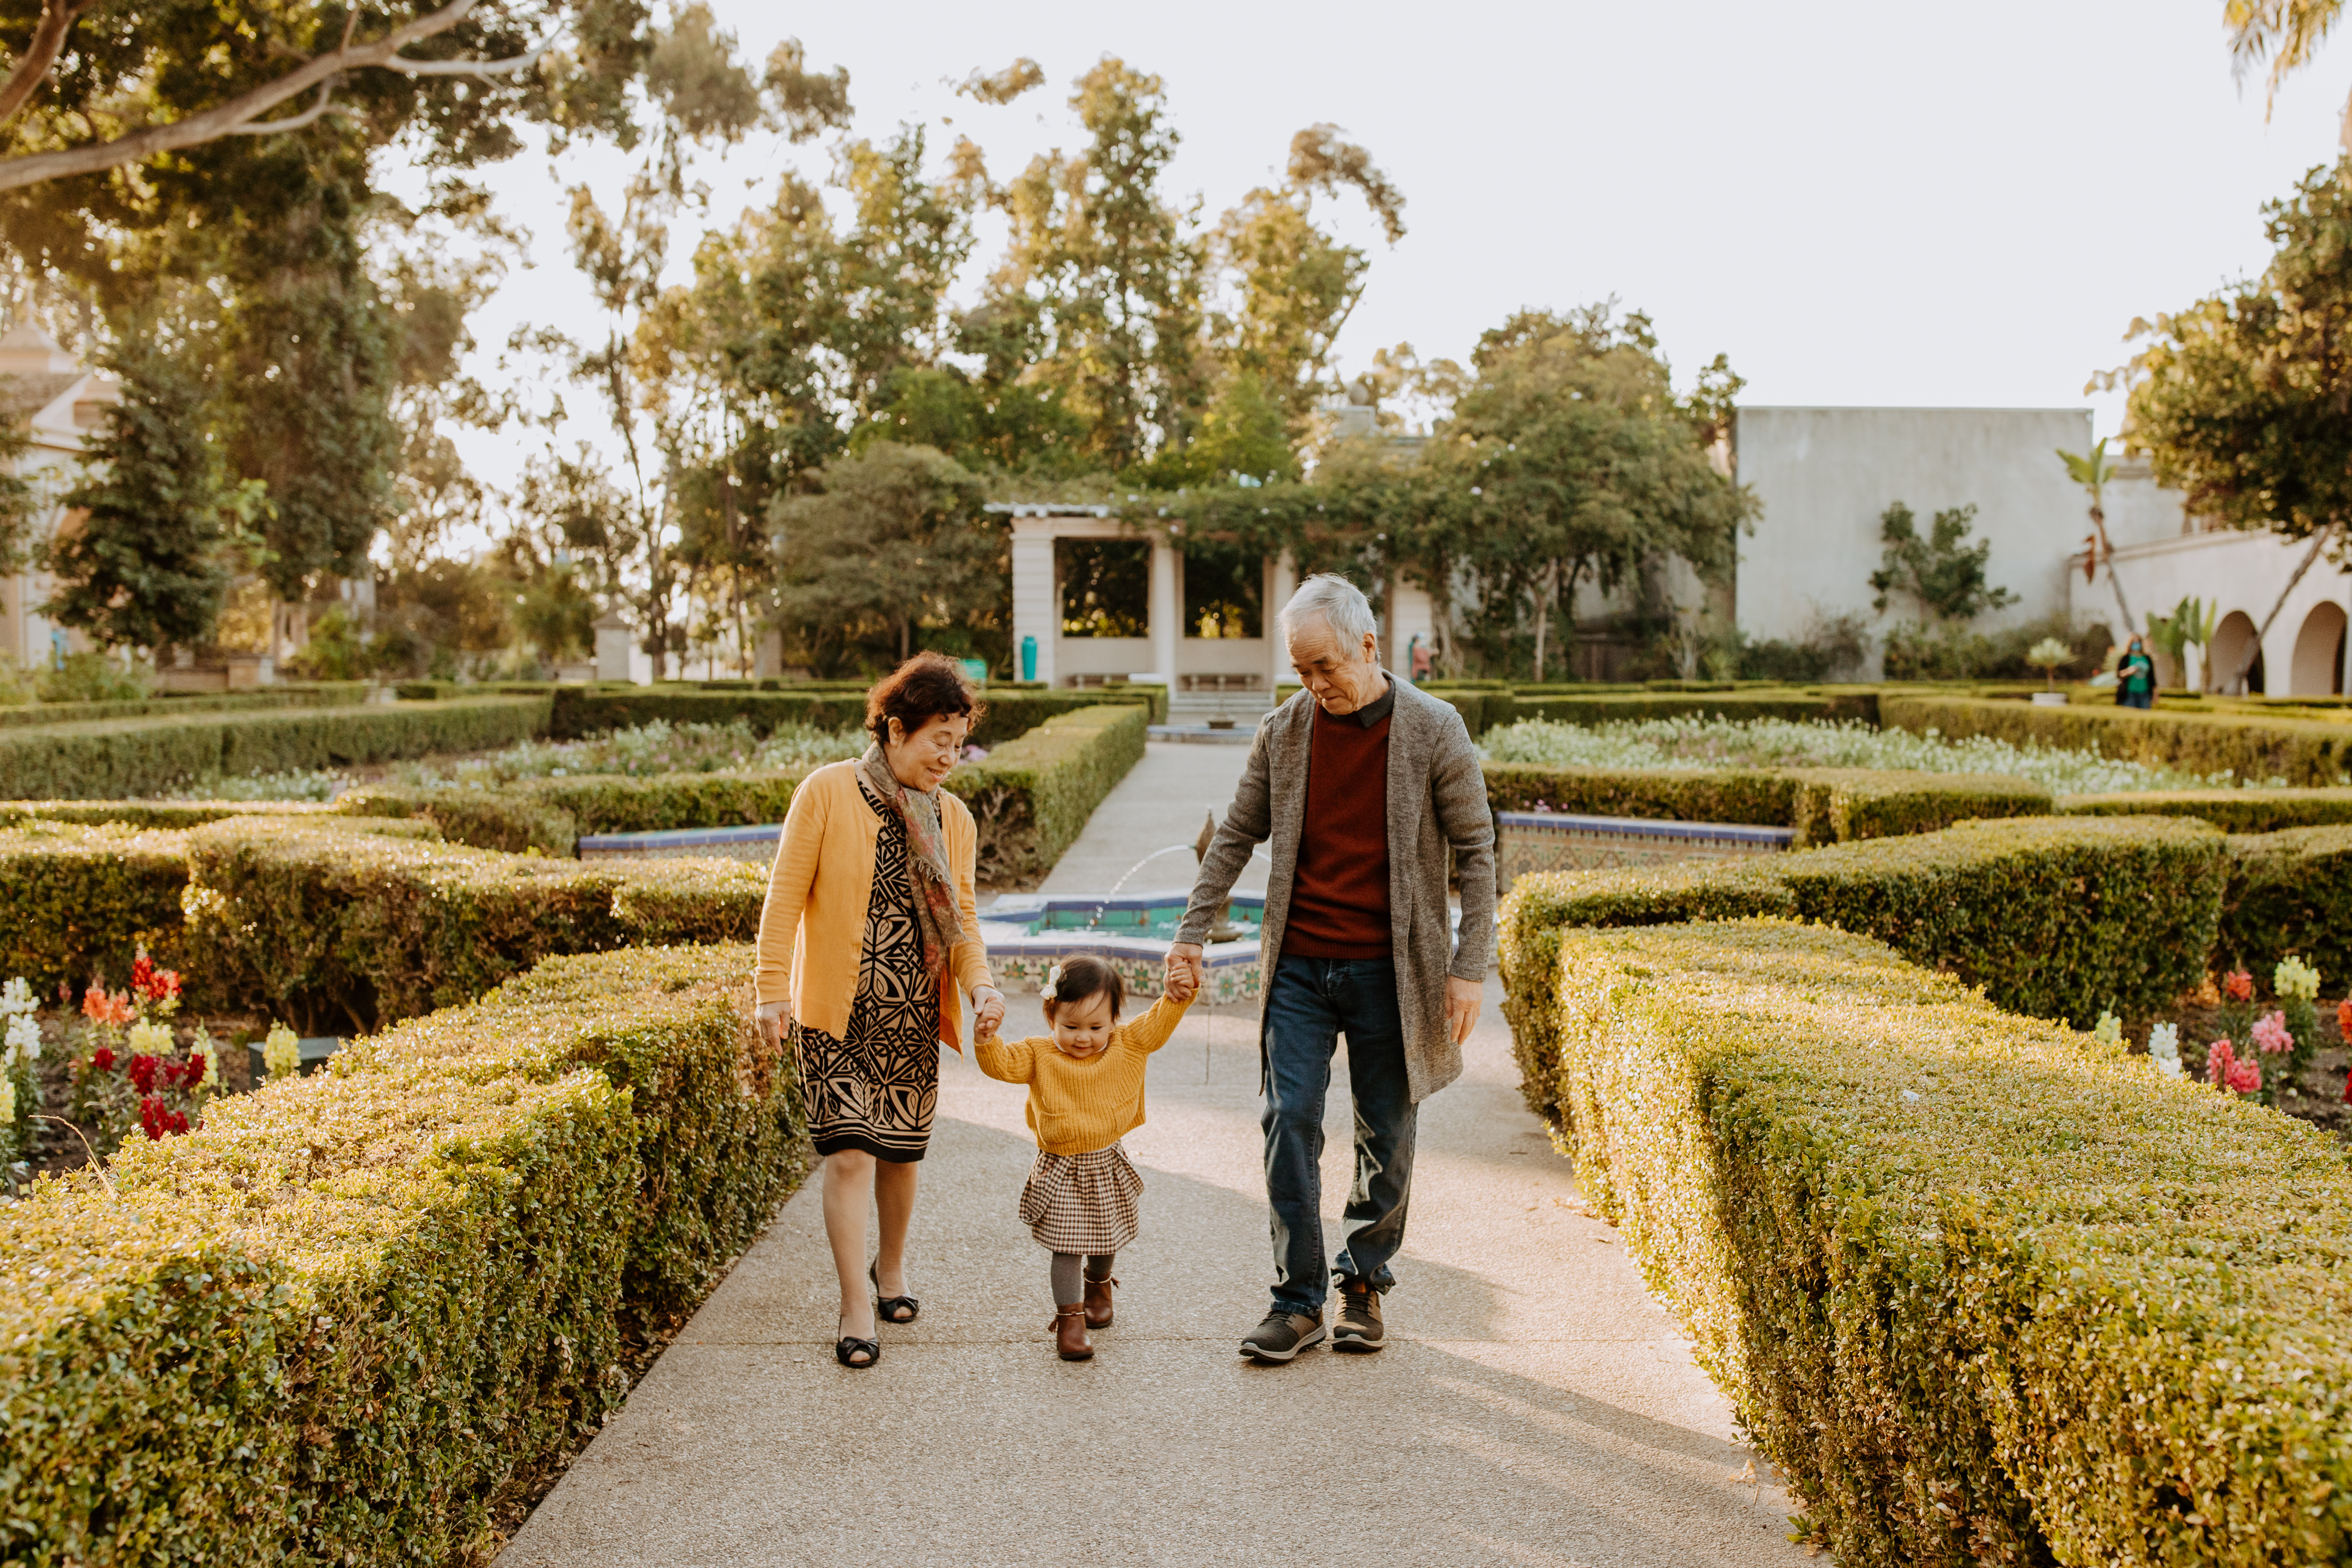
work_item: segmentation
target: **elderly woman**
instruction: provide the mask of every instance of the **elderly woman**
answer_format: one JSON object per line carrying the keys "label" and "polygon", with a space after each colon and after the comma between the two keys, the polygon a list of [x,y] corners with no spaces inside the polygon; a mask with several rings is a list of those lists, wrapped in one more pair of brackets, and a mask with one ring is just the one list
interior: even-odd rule
{"label": "elderly woman", "polygon": [[[845,1367],[869,1367],[879,1359],[877,1319],[911,1323],[919,1305],[907,1291],[904,1243],[936,1108],[941,1042],[961,1047],[959,984],[973,995],[975,1038],[994,1034],[1004,1012],[976,934],[973,819],[961,800],[939,787],[956,764],[981,706],[959,665],[934,653],[911,658],[868,693],[866,725],[874,739],[862,758],[815,770],[794,794],[782,831],[757,942],[756,989],[761,1027],[783,1032],[794,1053],[823,1176],[823,1211],[841,1287],[836,1357]],[[866,1261],[868,1201],[879,1214],[880,1239],[874,1263]]]}

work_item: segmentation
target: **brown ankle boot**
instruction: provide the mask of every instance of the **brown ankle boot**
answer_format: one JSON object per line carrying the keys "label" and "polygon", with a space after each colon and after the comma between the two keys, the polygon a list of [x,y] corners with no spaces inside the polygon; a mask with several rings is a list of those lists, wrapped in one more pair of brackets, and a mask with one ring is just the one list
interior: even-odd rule
{"label": "brown ankle boot", "polygon": [[1097,1279],[1088,1277],[1084,1281],[1084,1304],[1086,1322],[1090,1330],[1100,1331],[1111,1325],[1114,1314],[1112,1289],[1119,1283],[1114,1276]]}
{"label": "brown ankle boot", "polygon": [[1081,1302],[1058,1306],[1048,1329],[1055,1337],[1057,1354],[1065,1361],[1082,1361],[1091,1359],[1094,1348],[1087,1329],[1084,1306]]}

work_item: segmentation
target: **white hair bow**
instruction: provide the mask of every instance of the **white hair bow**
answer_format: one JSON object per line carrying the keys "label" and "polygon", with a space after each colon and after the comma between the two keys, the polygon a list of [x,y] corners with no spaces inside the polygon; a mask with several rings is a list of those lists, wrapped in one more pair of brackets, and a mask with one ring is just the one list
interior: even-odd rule
{"label": "white hair bow", "polygon": [[1058,982],[1062,973],[1062,965],[1056,963],[1051,965],[1045,984],[1041,990],[1041,1000],[1051,1001],[1056,998]]}

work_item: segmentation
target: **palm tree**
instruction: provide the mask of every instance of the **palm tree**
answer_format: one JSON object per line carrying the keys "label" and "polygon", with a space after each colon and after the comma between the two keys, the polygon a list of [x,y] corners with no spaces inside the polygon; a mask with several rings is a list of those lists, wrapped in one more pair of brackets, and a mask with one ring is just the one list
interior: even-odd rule
{"label": "palm tree", "polygon": [[[2225,24],[2230,29],[2233,71],[2241,79],[2267,58],[2269,65],[2265,91],[2266,121],[2284,78],[2311,61],[2341,14],[2344,0],[2224,0]],[[2347,99],[2339,127],[2339,144],[2352,154],[2352,97]]]}
{"label": "palm tree", "polygon": [[2113,564],[2113,548],[2105,532],[2104,507],[2104,486],[2115,477],[2116,466],[2107,459],[2105,449],[2108,438],[2101,437],[2087,455],[2073,454],[2061,449],[2056,452],[2064,463],[2072,479],[2090,492],[2089,514],[2095,531],[2086,542],[2090,557],[2086,563],[2086,579],[2094,576],[2103,559],[2106,564],[2108,580],[2123,618],[2123,637],[2127,639],[2137,628],[2137,621],[2125,596]]}

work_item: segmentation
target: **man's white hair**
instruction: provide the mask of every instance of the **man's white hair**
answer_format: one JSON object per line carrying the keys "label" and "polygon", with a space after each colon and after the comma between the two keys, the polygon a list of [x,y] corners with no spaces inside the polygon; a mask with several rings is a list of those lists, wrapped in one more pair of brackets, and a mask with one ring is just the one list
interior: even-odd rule
{"label": "man's white hair", "polygon": [[1281,611],[1279,622],[1286,642],[1304,619],[1321,618],[1328,626],[1347,656],[1354,657],[1366,636],[1377,636],[1377,621],[1367,596],[1352,584],[1337,574],[1319,574],[1305,578]]}

